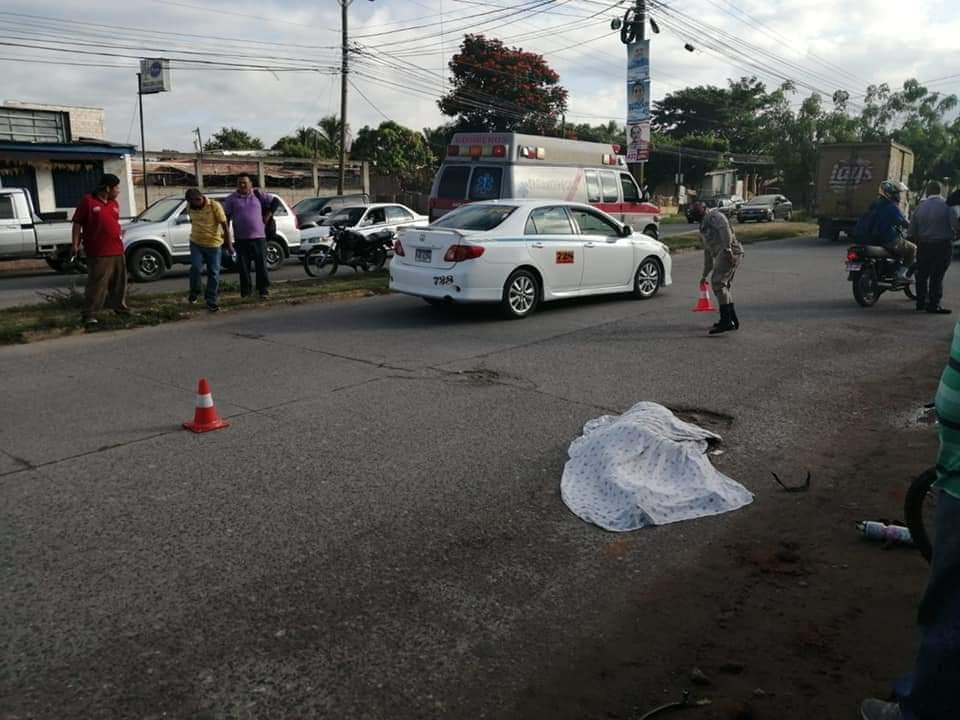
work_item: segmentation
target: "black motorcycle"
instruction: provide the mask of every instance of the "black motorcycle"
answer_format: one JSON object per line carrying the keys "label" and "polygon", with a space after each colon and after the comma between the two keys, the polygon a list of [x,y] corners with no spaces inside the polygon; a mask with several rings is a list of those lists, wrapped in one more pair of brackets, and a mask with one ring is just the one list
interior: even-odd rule
{"label": "black motorcycle", "polygon": [[902,266],[900,259],[882,246],[857,244],[848,247],[846,268],[856,302],[863,307],[871,307],[877,302],[881,294],[886,291],[902,291],[911,301],[916,299],[913,285],[915,265],[908,269],[905,280],[898,278],[898,271]]}
{"label": "black motorcycle", "polygon": [[320,244],[313,247],[303,256],[303,263],[306,273],[312,277],[327,277],[335,275],[340,266],[348,266],[356,271],[360,269],[369,272],[381,270],[384,266],[394,245],[396,234],[393,230],[383,230],[365,235],[335,224],[331,229],[328,244]]}

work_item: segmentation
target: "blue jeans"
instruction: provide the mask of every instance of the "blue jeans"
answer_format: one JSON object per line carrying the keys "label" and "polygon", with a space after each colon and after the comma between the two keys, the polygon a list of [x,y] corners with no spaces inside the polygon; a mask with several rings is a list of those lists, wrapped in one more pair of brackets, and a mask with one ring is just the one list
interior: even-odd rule
{"label": "blue jeans", "polygon": [[937,499],[936,533],[929,581],[919,612],[921,640],[913,674],[897,684],[897,693],[904,716],[909,720],[952,720],[958,716],[957,711],[960,694],[960,501],[941,490]]}
{"label": "blue jeans", "polygon": [[190,297],[199,297],[202,291],[201,278],[201,272],[205,263],[207,269],[207,280],[205,298],[207,305],[216,305],[218,299],[219,279],[221,264],[221,248],[204,247],[191,243],[190,248],[191,263],[190,276]]}

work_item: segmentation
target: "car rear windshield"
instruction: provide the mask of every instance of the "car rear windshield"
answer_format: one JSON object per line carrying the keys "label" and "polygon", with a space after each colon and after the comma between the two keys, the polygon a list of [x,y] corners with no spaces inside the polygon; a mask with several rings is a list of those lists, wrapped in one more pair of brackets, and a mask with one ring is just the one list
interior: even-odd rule
{"label": "car rear windshield", "polygon": [[470,171],[470,166],[447,166],[442,172],[438,190],[438,197],[445,198],[458,199],[463,200],[466,196],[467,184]]}
{"label": "car rear windshield", "polygon": [[469,199],[476,201],[500,199],[503,169],[500,167],[475,167],[470,185]]}
{"label": "car rear windshield", "polygon": [[328,202],[326,198],[307,198],[300,201],[293,206],[293,211],[298,214],[313,212],[320,209],[326,202]]}
{"label": "car rear windshield", "polygon": [[462,207],[444,216],[429,227],[434,228],[442,228],[477,231],[488,231],[497,227],[516,210],[516,206],[496,205],[471,205]]}

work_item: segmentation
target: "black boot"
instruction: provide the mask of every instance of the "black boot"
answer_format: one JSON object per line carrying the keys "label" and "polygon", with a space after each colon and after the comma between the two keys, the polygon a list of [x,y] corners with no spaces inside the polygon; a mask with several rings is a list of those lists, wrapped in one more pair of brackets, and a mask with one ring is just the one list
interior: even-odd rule
{"label": "black boot", "polygon": [[731,319],[731,315],[730,311],[731,305],[720,305],[720,311],[721,317],[720,322],[713,326],[713,327],[709,332],[709,334],[718,334],[730,331],[736,329]]}
{"label": "black boot", "polygon": [[740,326],[738,317],[735,310],[735,306],[732,302],[729,306],[729,318],[734,327],[733,328],[734,330],[738,330]]}

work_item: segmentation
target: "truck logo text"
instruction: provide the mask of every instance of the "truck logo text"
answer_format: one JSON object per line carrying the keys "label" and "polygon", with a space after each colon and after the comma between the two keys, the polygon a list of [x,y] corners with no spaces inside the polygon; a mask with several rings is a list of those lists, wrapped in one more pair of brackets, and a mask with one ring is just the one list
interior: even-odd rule
{"label": "truck logo text", "polygon": [[830,174],[829,183],[831,190],[838,194],[858,186],[873,179],[872,162],[865,160],[855,160],[853,161],[843,161],[835,163]]}

